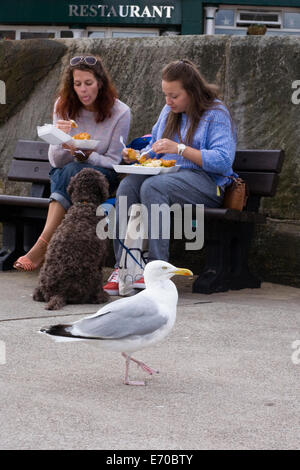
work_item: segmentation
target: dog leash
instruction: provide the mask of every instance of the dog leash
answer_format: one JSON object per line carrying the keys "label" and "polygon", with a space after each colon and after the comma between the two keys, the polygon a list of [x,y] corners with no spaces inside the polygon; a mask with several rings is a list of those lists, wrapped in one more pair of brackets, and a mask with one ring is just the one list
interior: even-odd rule
{"label": "dog leash", "polygon": [[121,245],[131,257],[140,267],[143,271],[144,267],[142,265],[131,252],[125,244],[119,239],[120,240],[118,240]]}

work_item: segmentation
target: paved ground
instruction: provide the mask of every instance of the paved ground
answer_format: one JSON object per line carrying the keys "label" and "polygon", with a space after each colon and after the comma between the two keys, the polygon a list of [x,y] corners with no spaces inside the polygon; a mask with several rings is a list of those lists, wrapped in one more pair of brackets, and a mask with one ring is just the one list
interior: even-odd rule
{"label": "paved ground", "polygon": [[[1,418],[0,449],[168,449],[300,449],[299,407],[300,354],[291,345],[300,338],[300,289],[264,283],[261,289],[247,290],[210,295],[191,294],[191,280],[182,278],[178,285],[180,298],[176,326],[166,341],[152,348],[140,352],[135,355],[161,371],[158,376],[147,378],[147,387],[131,387],[123,385],[124,361],[119,354],[104,352],[93,345],[82,343],[55,343],[50,339],[37,333],[39,327],[58,322],[70,322],[97,310],[96,305],[68,306],[54,313],[44,310],[44,304],[33,302],[31,295],[37,280],[35,273],[0,272],[0,414]],[[144,378],[144,373],[133,366],[131,373],[132,378]]]}

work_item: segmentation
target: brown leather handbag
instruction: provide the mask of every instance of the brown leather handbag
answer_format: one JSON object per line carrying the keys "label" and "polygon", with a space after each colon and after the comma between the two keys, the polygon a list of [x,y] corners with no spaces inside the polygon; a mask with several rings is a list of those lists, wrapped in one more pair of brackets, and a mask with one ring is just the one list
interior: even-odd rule
{"label": "brown leather handbag", "polygon": [[248,197],[248,188],[246,182],[241,178],[229,177],[234,180],[230,186],[226,187],[225,192],[223,203],[223,207],[237,210],[242,211],[246,205]]}

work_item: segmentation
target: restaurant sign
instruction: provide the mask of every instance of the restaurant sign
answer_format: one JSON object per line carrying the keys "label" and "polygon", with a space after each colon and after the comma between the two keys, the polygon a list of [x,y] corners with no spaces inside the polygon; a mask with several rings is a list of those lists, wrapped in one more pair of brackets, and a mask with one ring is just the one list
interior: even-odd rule
{"label": "restaurant sign", "polygon": [[10,23],[11,24],[70,24],[81,24],[85,25],[92,24],[131,24],[142,25],[151,24],[155,25],[162,24],[169,24],[180,25],[182,21],[182,0],[130,0],[126,3],[121,0],[105,0],[105,3],[95,3],[95,0],[26,0],[26,9],[20,8],[20,4],[25,0],[10,0],[6,5],[4,9],[0,9],[0,24]]}
{"label": "restaurant sign", "polygon": [[140,5],[132,4],[128,5],[121,4],[117,5],[97,4],[99,5],[73,4],[69,4],[69,15],[70,17],[117,18],[144,18],[171,19],[174,14],[175,6],[173,5]]}

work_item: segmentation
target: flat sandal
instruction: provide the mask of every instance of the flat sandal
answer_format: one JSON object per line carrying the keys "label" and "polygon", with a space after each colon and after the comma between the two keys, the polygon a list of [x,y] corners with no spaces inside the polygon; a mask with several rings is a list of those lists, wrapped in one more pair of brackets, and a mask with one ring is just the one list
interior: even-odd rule
{"label": "flat sandal", "polygon": [[[32,260],[25,255],[18,258],[13,265],[13,266],[16,270],[26,272],[30,272],[35,270],[40,267],[43,262],[43,261],[39,263],[33,263]],[[46,245],[48,245],[48,241],[43,238],[40,235],[39,240],[43,241]]]}

